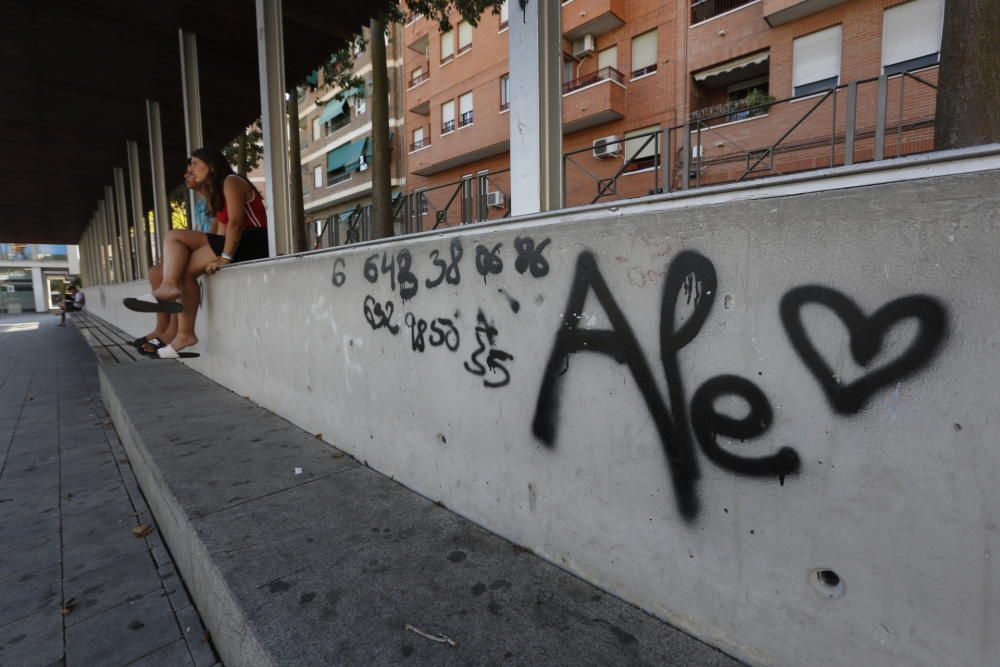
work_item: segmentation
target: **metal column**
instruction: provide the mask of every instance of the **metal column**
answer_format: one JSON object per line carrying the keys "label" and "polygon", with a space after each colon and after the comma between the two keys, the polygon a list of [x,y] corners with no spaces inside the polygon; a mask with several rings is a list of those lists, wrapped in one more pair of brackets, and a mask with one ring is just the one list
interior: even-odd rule
{"label": "metal column", "polygon": [[[178,34],[179,40],[185,125],[187,153],[189,155],[195,150],[203,146],[202,117],[200,101],[200,89],[196,34],[179,29]],[[194,190],[188,190],[188,218],[189,228],[194,228],[195,195]]]}
{"label": "metal column", "polygon": [[113,262],[116,282],[123,282],[127,280],[125,273],[125,265],[121,229],[115,203],[114,186],[105,186],[104,191],[105,195],[104,202],[112,248]]}
{"label": "metal column", "polygon": [[115,275],[113,261],[114,260],[110,242],[110,234],[105,202],[102,200],[98,202],[97,219],[101,249],[101,257],[104,268],[105,277],[104,284],[110,284],[115,281]]}
{"label": "metal column", "polygon": [[161,121],[159,103],[155,101],[147,100],[146,104],[150,151],[155,228],[157,233],[157,244],[151,244],[157,259],[162,259],[162,247],[166,234],[170,227],[170,215],[168,198],[165,181]]}
{"label": "metal column", "polygon": [[142,202],[141,179],[139,164],[138,144],[134,141],[127,141],[126,147],[127,153],[129,175],[131,214],[135,236],[136,277],[145,280],[148,276],[148,269],[150,262],[149,247],[146,230],[146,220],[143,213]]}
{"label": "metal column", "polygon": [[522,16],[511,16],[509,23],[510,104],[511,214],[518,215],[562,208],[562,152],[561,37],[561,4],[554,2],[541,0],[512,7],[511,12],[522,12]]}
{"label": "metal column", "polygon": [[123,276],[126,281],[135,280],[136,276],[133,259],[132,243],[129,225],[129,211],[126,201],[124,174],[123,168],[115,167],[114,172],[114,184],[116,207],[118,219],[118,226],[121,236],[121,242],[123,253]]}
{"label": "metal column", "polygon": [[266,187],[265,198],[268,208],[269,255],[273,257],[287,253],[290,243],[291,210],[288,165],[288,144],[285,96],[282,8],[282,0],[256,0],[257,37],[262,116],[262,126],[265,149],[264,160]]}

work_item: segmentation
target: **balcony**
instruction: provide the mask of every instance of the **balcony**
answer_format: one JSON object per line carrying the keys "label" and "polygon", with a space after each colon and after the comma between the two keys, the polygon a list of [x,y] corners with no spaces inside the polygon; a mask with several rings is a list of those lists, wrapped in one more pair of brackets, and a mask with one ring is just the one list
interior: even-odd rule
{"label": "balcony", "polygon": [[691,25],[697,24],[746,5],[761,1],[759,0],[693,0],[691,7]]}
{"label": "balcony", "polygon": [[576,0],[562,8],[562,28],[564,37],[570,41],[581,38],[585,34],[601,35],[624,25],[625,12],[625,0]]}
{"label": "balcony", "polygon": [[763,14],[764,18],[772,28],[810,15],[847,2],[847,0],[762,0]]}
{"label": "balcony", "polygon": [[411,77],[408,85],[408,89],[412,89],[421,84],[429,80],[431,72],[427,71]]}
{"label": "balcony", "polygon": [[566,134],[623,118],[626,110],[626,89],[624,75],[613,67],[606,67],[563,84],[563,129]]}
{"label": "balcony", "polygon": [[429,137],[414,141],[410,146],[409,152],[412,153],[418,151],[431,145],[431,139]]}

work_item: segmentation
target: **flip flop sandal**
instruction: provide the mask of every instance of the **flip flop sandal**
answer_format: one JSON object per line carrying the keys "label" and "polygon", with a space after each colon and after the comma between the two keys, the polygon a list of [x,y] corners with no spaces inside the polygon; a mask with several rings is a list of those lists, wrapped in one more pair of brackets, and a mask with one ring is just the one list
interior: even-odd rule
{"label": "flip flop sandal", "polygon": [[143,345],[136,348],[140,353],[153,358],[157,358],[157,351],[165,346],[160,340],[155,338],[148,341]]}
{"label": "flip flop sandal", "polygon": [[151,345],[157,347],[162,347],[162,344],[157,337],[149,338],[143,336],[132,341],[130,344],[142,353],[144,347]]}
{"label": "flip flop sandal", "polygon": [[127,308],[136,312],[147,313],[180,313],[184,309],[180,303],[160,300],[155,298],[151,295],[144,295],[138,298],[131,297],[123,299],[123,305]]}
{"label": "flip flop sandal", "polygon": [[161,359],[176,359],[195,358],[200,357],[200,353],[190,352],[178,352],[170,345],[165,345],[157,350],[157,357]]}

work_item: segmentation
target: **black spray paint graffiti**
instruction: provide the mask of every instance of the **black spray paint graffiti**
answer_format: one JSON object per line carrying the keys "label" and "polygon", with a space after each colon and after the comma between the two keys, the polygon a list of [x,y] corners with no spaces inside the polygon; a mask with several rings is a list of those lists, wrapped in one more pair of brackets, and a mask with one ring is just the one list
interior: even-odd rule
{"label": "black spray paint graffiti", "polygon": [[533,278],[540,278],[546,276],[549,272],[549,263],[543,255],[544,248],[551,243],[551,239],[547,238],[536,246],[534,240],[529,237],[517,237],[514,242],[514,246],[518,255],[515,261],[515,270],[522,275],[528,270]]}
{"label": "black spray paint graffiti", "polygon": [[[668,267],[661,304],[660,323],[660,345],[670,407],[666,404],[632,328],[611,293],[591,252],[580,253],[565,312],[543,375],[532,426],[535,436],[549,446],[554,446],[557,432],[560,384],[571,354],[585,352],[604,354],[629,367],[657,428],[670,470],[678,511],[689,522],[698,515],[697,483],[700,475],[691,433],[707,458],[723,469],[744,475],[785,477],[800,470],[800,459],[794,448],[782,447],[774,454],[753,458],[735,454],[718,445],[717,436],[746,440],[758,438],[768,431],[773,421],[773,410],[762,390],[747,379],[728,374],[712,377],[696,390],[690,404],[690,426],[686,394],[677,354],[695,338],[711,311],[717,288],[717,275],[711,261],[696,252],[686,251],[677,256]],[[929,361],[944,335],[944,308],[928,297],[916,296],[894,301],[866,320],[857,307],[839,293],[823,288],[808,287],[791,291],[782,302],[782,318],[798,352],[823,385],[832,403],[840,400],[839,412],[857,411],[877,389],[922,367]],[[879,350],[884,332],[900,319],[914,317],[922,324],[917,339],[900,359],[843,388],[835,380],[805,334],[799,317],[802,304],[820,302],[834,309],[851,327],[854,356],[860,362],[870,361]],[[586,297],[592,291],[611,324],[609,330],[580,329]],[[736,419],[716,410],[715,403],[728,396],[740,399],[749,407],[746,416]],[[675,328],[677,306],[682,294],[686,304],[694,307],[683,323]]]}
{"label": "black spray paint graffiti", "polygon": [[[866,317],[857,305],[840,292],[822,286],[806,285],[791,290],[781,299],[780,316],[792,346],[816,378],[834,410],[842,414],[852,414],[861,410],[872,396],[882,388],[919,370],[933,358],[945,336],[947,318],[945,309],[935,300],[927,296],[917,295],[897,299],[881,307],[871,317]],[[850,349],[855,362],[866,367],[881,351],[884,337],[895,324],[907,319],[917,320],[918,334],[904,353],[884,366],[846,384],[841,383],[817,350],[806,333],[802,320],[802,308],[808,304],[820,304],[832,310],[846,325],[850,336]]]}
{"label": "black spray paint graffiti", "polygon": [[464,252],[459,238],[452,238],[450,245],[450,263],[439,258],[439,251],[435,249],[431,251],[430,256],[432,263],[440,269],[440,273],[434,280],[428,279],[425,280],[425,286],[429,289],[433,288],[439,285],[444,281],[452,285],[456,285],[460,284],[461,278],[459,263]]}
{"label": "black spray paint graffiti", "polygon": [[[411,347],[414,351],[421,352],[425,351],[427,344],[436,347],[444,346],[449,350],[453,352],[458,350],[460,343],[460,337],[459,332],[451,319],[441,317],[428,321],[417,317],[412,313],[407,312],[404,321],[411,333]],[[429,336],[424,337],[428,329],[428,324],[431,332]]]}
{"label": "black spray paint graffiti", "polygon": [[[488,321],[481,309],[477,314],[478,322],[475,333],[478,346],[471,356],[470,360],[464,363],[465,369],[472,374],[483,377],[483,385],[488,388],[498,388],[509,384],[510,373],[503,363],[514,359],[513,355],[495,347],[498,332],[495,326]],[[487,373],[503,375],[501,379],[494,379],[485,377]],[[483,352],[487,352],[484,366],[482,358]]]}
{"label": "black spray paint graffiti", "polygon": [[497,243],[491,250],[481,244],[477,245],[476,250],[476,265],[477,271],[483,278],[484,284],[486,284],[487,276],[491,274],[500,274],[503,269],[503,262],[500,256],[500,250],[503,243]]}
{"label": "black spray paint graffiti", "polygon": [[391,322],[394,311],[394,305],[392,301],[387,301],[384,306],[378,302],[371,295],[367,295],[364,300],[363,309],[364,317],[374,331],[384,327],[389,330],[392,335],[396,335],[399,331],[399,325]]}

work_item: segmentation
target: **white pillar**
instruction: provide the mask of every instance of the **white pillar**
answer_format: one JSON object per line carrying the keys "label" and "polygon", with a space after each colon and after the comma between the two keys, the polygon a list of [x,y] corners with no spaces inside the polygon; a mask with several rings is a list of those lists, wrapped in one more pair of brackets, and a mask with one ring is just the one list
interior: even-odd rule
{"label": "white pillar", "polygon": [[35,307],[36,312],[43,313],[48,311],[48,301],[46,285],[42,275],[42,269],[39,267],[32,267],[31,270]]}
{"label": "white pillar", "polygon": [[135,235],[136,278],[146,279],[148,275],[148,267],[150,262],[149,247],[146,230],[146,220],[143,213],[142,202],[141,177],[139,163],[138,145],[136,141],[127,141],[126,145],[128,164],[131,211],[131,217]]}
{"label": "white pillar", "polygon": [[561,3],[557,0],[537,0],[527,3],[511,3],[509,27],[510,112],[511,214],[520,215],[561,208],[563,192],[562,178],[561,11]]}
{"label": "white pillar", "polygon": [[[194,150],[203,147],[202,115],[200,101],[200,89],[196,34],[178,29],[181,65],[181,74],[185,124],[187,154],[190,155]],[[194,228],[195,194],[193,190],[188,190],[188,214],[189,228]]]}
{"label": "white pillar", "polygon": [[268,209],[269,254],[273,257],[288,252],[288,231],[291,218],[291,209],[289,193],[288,146],[285,95],[282,11],[282,0],[256,0],[257,36],[264,148],[265,184],[265,198]]}
{"label": "white pillar", "polygon": [[170,227],[170,212],[165,180],[161,122],[159,103],[155,101],[147,100],[146,104],[150,151],[155,228],[157,233],[157,244],[151,244],[157,259],[162,259],[162,244]]}
{"label": "white pillar", "polygon": [[125,281],[124,270],[125,266],[121,242],[120,229],[116,213],[115,206],[114,188],[110,186],[105,186],[104,190],[105,196],[103,201],[110,241],[115,282],[121,282]]}
{"label": "white pillar", "polygon": [[129,227],[129,211],[126,201],[124,172],[122,168],[114,167],[114,189],[119,233],[121,234],[121,243],[123,255],[123,281],[133,281],[136,276],[134,268],[132,245]]}
{"label": "white pillar", "polygon": [[118,264],[120,259],[117,255],[111,219],[108,209],[107,198],[98,202],[98,215],[103,236],[102,253],[105,260],[108,284],[118,282],[119,278],[119,268]]}

